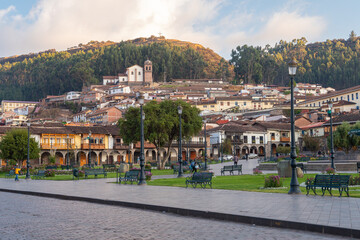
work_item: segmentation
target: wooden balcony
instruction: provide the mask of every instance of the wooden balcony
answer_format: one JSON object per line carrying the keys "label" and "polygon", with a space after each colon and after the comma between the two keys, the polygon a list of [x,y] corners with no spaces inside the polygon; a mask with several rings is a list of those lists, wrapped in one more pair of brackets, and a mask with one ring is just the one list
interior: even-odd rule
{"label": "wooden balcony", "polygon": [[[92,150],[101,149],[105,149],[105,144],[99,144],[91,143],[91,148]],[[85,143],[81,144],[81,149],[87,150],[88,148],[89,150],[89,145],[88,143]]]}
{"label": "wooden balcony", "polygon": [[68,144],[64,143],[60,144],[56,144],[42,143],[41,145],[41,149],[52,149],[63,150],[67,150],[67,149],[71,150],[75,149],[75,144]]}
{"label": "wooden balcony", "polygon": [[280,142],[290,142],[290,137],[280,137]]}
{"label": "wooden balcony", "polygon": [[128,150],[129,149],[129,145],[124,144],[120,144],[114,143],[113,148],[119,150]]}

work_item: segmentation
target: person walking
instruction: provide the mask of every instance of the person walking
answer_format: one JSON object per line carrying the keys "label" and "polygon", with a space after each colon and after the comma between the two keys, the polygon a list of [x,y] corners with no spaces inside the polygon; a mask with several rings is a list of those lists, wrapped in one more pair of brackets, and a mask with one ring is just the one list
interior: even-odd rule
{"label": "person walking", "polygon": [[238,161],[238,156],[235,155],[234,158],[234,165],[237,165]]}
{"label": "person walking", "polygon": [[17,166],[19,165],[17,163],[16,166],[14,168],[15,177],[15,181],[19,181],[19,180],[18,176],[21,169]]}

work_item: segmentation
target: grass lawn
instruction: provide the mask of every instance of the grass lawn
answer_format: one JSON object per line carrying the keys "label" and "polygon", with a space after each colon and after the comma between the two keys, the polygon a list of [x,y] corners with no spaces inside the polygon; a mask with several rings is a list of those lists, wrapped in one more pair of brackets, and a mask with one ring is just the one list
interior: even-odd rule
{"label": "grass lawn", "polygon": [[[57,175],[54,177],[47,177],[43,179],[45,180],[56,180],[60,181],[73,180],[73,178],[72,174],[70,175]],[[173,175],[173,171],[172,169],[168,169],[162,170],[152,169],[151,171],[153,175]],[[114,172],[108,172],[107,174],[107,178],[116,178],[116,173]],[[5,178],[5,175],[8,173],[0,173],[0,178]],[[88,179],[93,179],[96,177],[92,175],[87,178]],[[104,178],[104,176],[102,175],[100,175],[96,178]],[[25,176],[24,175],[20,175],[19,178],[25,178]],[[79,178],[79,180],[85,180],[84,176],[83,178]]]}
{"label": "grass lawn", "polygon": [[[264,192],[271,193],[288,193],[290,184],[291,178],[284,179],[283,184],[284,188],[278,188],[272,189],[270,188],[264,189],[264,182],[265,176],[269,176],[273,174],[268,174],[266,175],[243,175],[223,176],[219,176],[213,177],[212,183],[213,189],[239,190],[242,191]],[[185,187],[185,178],[176,178],[172,179],[160,179],[149,181],[148,185],[160,186],[164,186]],[[350,187],[350,197],[360,197],[360,187]],[[304,178],[298,178],[299,184],[305,182],[307,178],[315,177],[316,174],[305,174]],[[332,190],[333,196],[339,196],[338,190]],[[305,187],[300,187],[302,193],[306,195],[306,191]],[[321,189],[317,189],[317,193],[321,195]],[[325,195],[331,196],[327,191]],[[315,195],[311,190],[310,195]],[[357,176],[359,174],[351,174]]]}

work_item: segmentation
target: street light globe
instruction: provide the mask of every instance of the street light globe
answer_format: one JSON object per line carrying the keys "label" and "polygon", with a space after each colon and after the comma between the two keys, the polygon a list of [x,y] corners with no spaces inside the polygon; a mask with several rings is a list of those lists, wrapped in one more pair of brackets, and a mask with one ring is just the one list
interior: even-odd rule
{"label": "street light globe", "polygon": [[330,100],[328,103],[328,107],[330,111],[331,110],[333,106],[333,104]]}
{"label": "street light globe", "polygon": [[31,123],[29,122],[27,122],[27,126],[30,127]]}
{"label": "street light globe", "polygon": [[293,59],[288,63],[289,73],[290,76],[294,76],[296,75],[297,65],[298,64],[295,58],[291,58]]}
{"label": "street light globe", "polygon": [[183,110],[182,106],[178,106],[178,114],[182,114],[182,110]]}
{"label": "street light globe", "polygon": [[141,96],[139,98],[139,104],[142,105],[144,104],[144,98],[145,97]]}

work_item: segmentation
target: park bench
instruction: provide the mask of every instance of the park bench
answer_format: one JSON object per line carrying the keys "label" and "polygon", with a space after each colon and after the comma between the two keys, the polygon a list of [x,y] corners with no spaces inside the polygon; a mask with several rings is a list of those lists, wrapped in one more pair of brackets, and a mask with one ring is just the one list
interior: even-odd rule
{"label": "park bench", "polygon": [[[190,166],[187,165],[183,165],[182,167],[182,171],[185,172],[189,172],[190,170]],[[174,165],[173,168],[174,174],[178,173],[179,171],[179,165]],[[146,169],[145,171],[147,171]]]}
{"label": "park bench", "polygon": [[15,171],[14,170],[10,170],[8,174],[5,175],[5,178],[11,178],[15,176]]}
{"label": "park bench", "polygon": [[104,164],[102,165],[104,170],[104,171],[108,172],[112,170],[115,171],[116,171],[116,165],[114,164]]}
{"label": "park bench", "polygon": [[44,168],[48,170],[49,169],[57,169],[57,166],[53,165],[55,166],[47,166]]}
{"label": "park bench", "polygon": [[62,165],[60,166],[62,170],[68,170],[73,168],[73,166],[69,165]]}
{"label": "park bench", "polygon": [[306,173],[306,165],[305,165],[302,163],[297,163],[296,166],[300,168],[303,172],[304,173]]}
{"label": "park bench", "polygon": [[240,174],[240,171],[242,175],[242,166],[240,163],[239,165],[235,165],[225,166],[221,169],[221,175],[223,175],[224,174],[225,176],[225,172],[230,172],[230,175],[235,173],[232,172],[237,171],[238,171],[238,174]]}
{"label": "park bench", "polygon": [[47,170],[38,170],[37,174],[35,174],[33,175],[33,179],[38,179],[45,178],[45,171]]}
{"label": "park bench", "polygon": [[132,184],[135,182],[137,182],[139,177],[140,171],[136,170],[131,170],[126,172],[124,177],[119,176],[119,183],[121,184],[122,180],[126,185],[128,181],[129,182]]}
{"label": "park bench", "polygon": [[104,177],[108,177],[107,176],[106,170],[105,172],[104,169],[97,168],[99,169],[89,169],[85,170],[85,178],[86,178],[91,175],[94,175],[96,177],[99,175],[104,175]]}
{"label": "park bench", "polygon": [[208,184],[212,189],[212,179],[213,173],[207,172],[196,172],[190,177],[186,178],[185,184],[186,182],[186,188],[187,188],[189,184],[194,188],[199,184],[204,190]]}
{"label": "park bench", "polygon": [[221,170],[221,175],[225,174],[225,172],[229,172],[231,176],[232,173],[233,175],[233,165],[228,165],[230,166],[224,166]]}
{"label": "park bench", "polygon": [[301,157],[300,160],[303,161],[310,161],[310,157]]}
{"label": "park bench", "polygon": [[323,194],[322,195],[323,197],[326,191],[327,190],[330,194],[332,197],[332,189],[338,189],[340,194],[340,198],[342,195],[342,193],[344,190],[349,198],[349,191],[348,184],[349,186],[350,175],[316,175],[314,181],[310,183],[306,186],[307,194],[308,196],[310,189],[314,192],[315,196],[316,194],[316,189],[317,187],[321,188]]}

